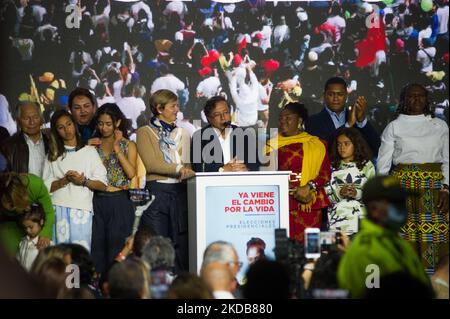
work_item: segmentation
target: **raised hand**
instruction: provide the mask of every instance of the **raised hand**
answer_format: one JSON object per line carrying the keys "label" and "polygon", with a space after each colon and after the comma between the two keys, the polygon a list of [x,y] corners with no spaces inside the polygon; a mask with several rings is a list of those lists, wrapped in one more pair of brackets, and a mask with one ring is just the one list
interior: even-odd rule
{"label": "raised hand", "polygon": [[366,116],[367,105],[367,101],[365,97],[363,96],[358,96],[358,97],[354,105],[356,113],[356,118],[358,122],[363,122]]}
{"label": "raised hand", "polygon": [[113,143],[114,152],[118,154],[121,151],[120,146],[120,142],[123,138],[123,133],[118,129],[117,128],[114,132],[114,145]]}
{"label": "raised hand", "polygon": [[357,120],[356,111],[356,106],[350,106],[349,109],[348,117],[347,119],[347,123],[349,127],[353,127],[355,124]]}

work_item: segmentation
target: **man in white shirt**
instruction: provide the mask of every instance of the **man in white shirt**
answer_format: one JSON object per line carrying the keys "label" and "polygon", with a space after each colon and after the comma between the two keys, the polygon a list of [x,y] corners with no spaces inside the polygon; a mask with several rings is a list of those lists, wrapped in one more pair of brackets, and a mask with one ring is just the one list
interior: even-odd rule
{"label": "man in white shirt", "polygon": [[261,47],[264,53],[265,53],[267,49],[271,48],[271,44],[272,28],[270,25],[266,24],[262,27],[262,28],[260,32],[263,36],[262,40],[261,38],[261,43],[260,47]]}
{"label": "man in white shirt", "polygon": [[279,46],[285,41],[289,40],[290,36],[290,31],[289,27],[286,23],[286,20],[284,16],[282,16],[281,15],[279,24],[276,26],[273,32],[274,41],[274,45],[275,47]]}
{"label": "man in white shirt", "polygon": [[[242,127],[248,127],[253,126],[257,123],[258,117],[258,109],[260,102],[259,83],[249,64],[245,68],[241,67],[236,68],[232,73],[227,73],[231,95],[236,106],[237,116],[237,124]],[[250,80],[247,84],[245,80],[248,73]]]}
{"label": "man in white shirt", "polygon": [[135,84],[128,84],[125,88],[125,96],[121,100],[116,103],[120,109],[125,116],[127,118],[131,120],[133,129],[137,129],[137,119],[142,112],[145,111],[146,107],[144,101],[140,98],[135,97]]}
{"label": "man in white shirt", "polygon": [[423,48],[418,50],[417,55],[417,61],[421,63],[422,66],[420,71],[423,73],[428,73],[433,71],[433,60],[436,54],[436,48],[431,46],[431,43],[430,38],[425,38],[427,39],[423,39]]}
{"label": "man in white shirt", "polygon": [[210,98],[214,96],[218,95],[219,91],[221,87],[221,83],[218,77],[214,76],[211,76],[206,78],[199,83],[197,87],[197,97],[205,97],[209,99]]}
{"label": "man in white shirt", "polygon": [[38,104],[30,101],[20,102],[17,107],[17,119],[20,129],[17,133],[7,139],[1,147],[1,151],[7,160],[8,164],[8,170],[20,173],[30,173],[42,177],[43,166],[48,149],[48,139],[46,135],[41,132],[41,127],[43,123],[43,118]]}
{"label": "man in white shirt", "polygon": [[152,94],[159,90],[164,89],[170,90],[178,96],[179,91],[185,90],[185,84],[179,79],[174,75],[170,73],[169,68],[166,64],[161,64],[160,69],[161,76],[156,79],[153,83],[151,87],[150,93]]}
{"label": "man in white shirt", "polygon": [[444,0],[437,0],[438,8],[436,12],[436,13],[438,17],[439,25],[439,36],[443,36],[443,35],[447,34],[447,42],[448,40],[448,28],[449,12],[449,8],[448,3],[447,1],[447,5]]}

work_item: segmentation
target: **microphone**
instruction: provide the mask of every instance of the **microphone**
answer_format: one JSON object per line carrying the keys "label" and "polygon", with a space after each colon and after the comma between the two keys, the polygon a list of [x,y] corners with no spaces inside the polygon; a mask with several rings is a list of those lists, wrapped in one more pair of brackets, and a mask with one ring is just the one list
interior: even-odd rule
{"label": "microphone", "polygon": [[227,127],[231,126],[231,121],[228,121],[223,123],[225,127]]}

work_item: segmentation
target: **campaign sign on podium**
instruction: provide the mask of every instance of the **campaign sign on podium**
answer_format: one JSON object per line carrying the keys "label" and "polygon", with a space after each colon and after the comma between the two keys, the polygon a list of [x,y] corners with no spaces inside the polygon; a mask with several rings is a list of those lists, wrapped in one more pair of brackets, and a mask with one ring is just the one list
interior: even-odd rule
{"label": "campaign sign on podium", "polygon": [[[266,244],[265,253],[266,257],[274,259],[275,236],[273,231],[277,228],[289,228],[288,191],[289,172],[262,172],[203,173],[197,173],[195,177],[188,182],[189,221],[189,255],[191,272],[198,272],[201,266],[204,250],[210,243],[220,240],[230,242],[236,249],[243,266],[237,276],[237,280],[242,280],[248,268],[247,243],[253,238],[257,241],[261,240]],[[255,258],[250,251],[249,258]]]}

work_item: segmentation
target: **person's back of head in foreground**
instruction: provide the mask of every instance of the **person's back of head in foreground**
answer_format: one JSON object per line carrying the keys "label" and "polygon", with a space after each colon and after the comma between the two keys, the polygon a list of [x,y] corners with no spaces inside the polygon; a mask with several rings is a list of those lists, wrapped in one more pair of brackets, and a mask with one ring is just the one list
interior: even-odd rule
{"label": "person's back of head in foreground", "polygon": [[290,279],[289,274],[285,266],[278,262],[265,259],[256,262],[250,267],[246,275],[247,281],[243,288],[244,298],[247,299],[290,299]]}
{"label": "person's back of head in foreground", "polygon": [[175,252],[170,240],[170,239],[160,236],[152,237],[144,247],[142,251],[142,259],[150,266],[152,271],[157,270],[163,269],[171,271],[174,267],[175,261]]}
{"label": "person's back of head in foreground", "polygon": [[134,236],[133,245],[133,254],[138,257],[142,257],[143,249],[148,242],[149,242],[151,238],[155,237],[156,235],[155,231],[149,227],[146,226],[141,224],[138,228]]}
{"label": "person's back of head in foreground", "polygon": [[339,287],[337,280],[337,270],[341,257],[341,253],[336,250],[331,250],[326,254],[322,254],[320,258],[317,261],[315,265],[310,284],[309,289],[313,290],[316,289],[338,289]]}
{"label": "person's back of head in foreground", "polygon": [[434,299],[434,293],[430,286],[425,284],[407,273],[398,272],[396,273],[392,273],[381,277],[379,283],[379,287],[369,289],[365,297],[367,299]]}
{"label": "person's back of head in foreground", "polygon": [[150,298],[149,285],[147,271],[146,267],[142,261],[137,258],[130,258],[121,263],[116,263],[110,270],[108,276],[108,286],[107,290],[111,299],[145,299]]}
{"label": "person's back of head in foreground", "polygon": [[167,299],[213,299],[212,293],[206,283],[199,277],[195,274],[189,273],[182,273],[176,277],[170,286],[167,295]]}

